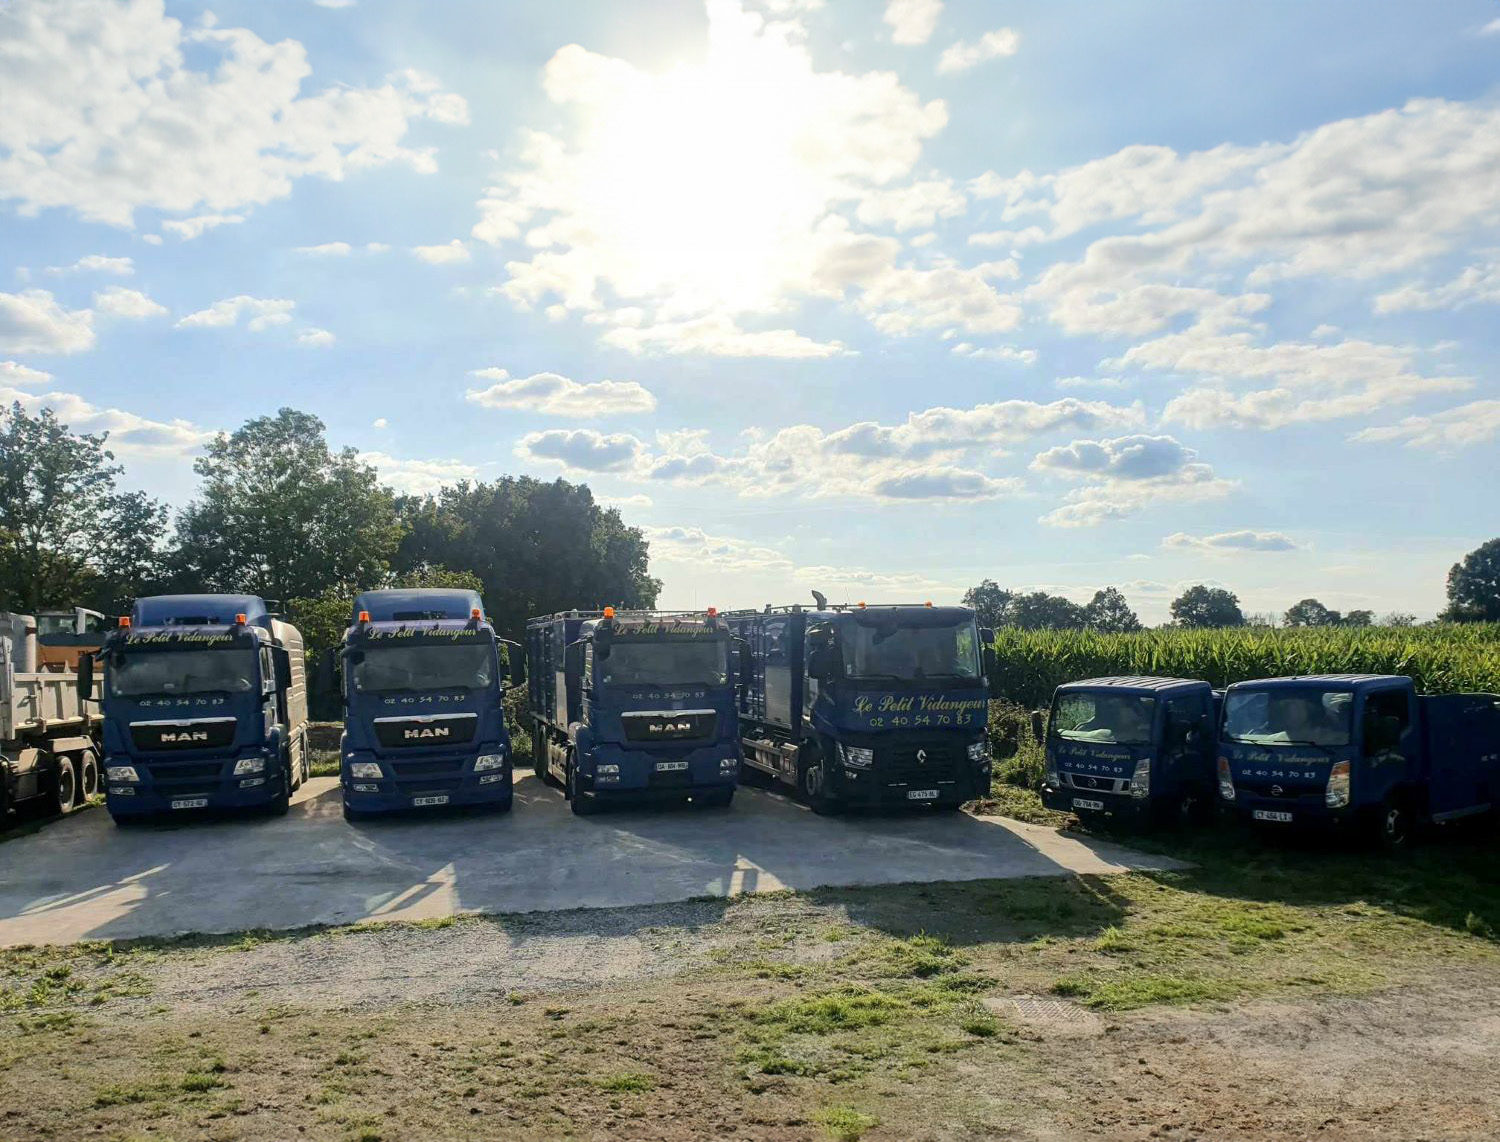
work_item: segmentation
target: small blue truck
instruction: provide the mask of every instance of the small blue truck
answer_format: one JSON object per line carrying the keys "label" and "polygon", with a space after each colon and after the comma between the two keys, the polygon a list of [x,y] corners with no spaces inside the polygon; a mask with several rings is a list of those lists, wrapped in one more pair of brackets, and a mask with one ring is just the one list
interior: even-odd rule
{"label": "small blue truck", "polygon": [[1447,822],[1491,810],[1500,794],[1500,696],[1492,694],[1418,695],[1411,679],[1404,676],[1331,674],[1246,681],[1227,688],[1219,735],[1217,775],[1221,803],[1236,816],[1257,825],[1351,831],[1365,834],[1389,849],[1404,845],[1417,825]]}
{"label": "small blue truck", "polygon": [[1174,678],[1123,676],[1080,680],[1056,688],[1044,736],[1045,770],[1041,796],[1046,807],[1087,817],[1107,816],[1135,823],[1156,822],[1200,823],[1212,814],[1214,808],[1216,697],[1208,682]]}
{"label": "small blue truck", "polygon": [[352,821],[379,813],[446,806],[485,807],[501,813],[512,808],[511,743],[504,719],[503,696],[509,685],[519,685],[521,655],[510,656],[510,677],[502,672],[501,647],[504,643],[486,618],[479,593],[463,589],[415,588],[362,591],[356,598],[342,647],[344,719],[340,772],[344,817]]}
{"label": "small blue truck", "polygon": [[118,825],[179,811],[261,808],[284,815],[291,795],[308,775],[306,666],[300,632],[271,613],[259,597],[230,594],[182,594],[136,599],[130,616],[107,635],[97,656],[80,659],[78,683],[80,697],[93,698],[95,661],[102,665],[101,695],[104,785],[108,810]]}
{"label": "small blue truck", "polygon": [[575,814],[586,815],[605,802],[685,799],[712,806],[730,806],[737,786],[740,756],[735,708],[733,640],[727,624],[713,609],[703,612],[618,611],[608,606],[599,612],[572,611],[530,619],[527,630],[534,764],[538,777],[562,784]]}
{"label": "small blue truck", "polygon": [[816,813],[831,813],[845,807],[922,806],[951,811],[989,791],[991,758],[987,737],[989,647],[970,608],[932,605],[830,605],[817,593],[814,609],[794,606],[730,613],[728,623],[742,641],[739,696],[742,743],[746,767],[797,789]]}

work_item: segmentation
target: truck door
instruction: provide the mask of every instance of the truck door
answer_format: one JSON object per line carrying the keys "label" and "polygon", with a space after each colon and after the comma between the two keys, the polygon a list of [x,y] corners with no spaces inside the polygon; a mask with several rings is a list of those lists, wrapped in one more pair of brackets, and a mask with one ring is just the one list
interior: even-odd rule
{"label": "truck door", "polygon": [[[1423,777],[1414,762],[1417,756],[1410,691],[1400,686],[1367,693],[1360,724],[1361,771],[1352,794],[1359,803],[1379,804],[1396,785]],[[1377,729],[1383,723],[1386,729]]]}
{"label": "truck door", "polygon": [[[1173,796],[1184,783],[1197,783],[1206,786],[1208,772],[1204,762],[1207,746],[1212,740],[1208,694],[1194,693],[1172,698],[1165,705],[1160,767],[1164,778],[1164,793]],[[1199,792],[1206,795],[1206,788]]]}

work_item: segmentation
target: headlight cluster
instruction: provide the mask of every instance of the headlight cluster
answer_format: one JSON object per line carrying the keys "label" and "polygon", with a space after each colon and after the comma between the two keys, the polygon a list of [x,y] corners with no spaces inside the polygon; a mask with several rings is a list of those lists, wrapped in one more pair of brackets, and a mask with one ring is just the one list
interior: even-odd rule
{"label": "headlight cluster", "polygon": [[981,740],[969,743],[967,747],[967,754],[969,761],[974,762],[987,761],[990,757],[989,741],[982,739]]}
{"label": "headlight cluster", "polygon": [[503,753],[479,755],[474,764],[474,772],[478,773],[500,768],[505,764],[506,758]]}
{"label": "headlight cluster", "polygon": [[1348,760],[1336,761],[1331,767],[1325,792],[1325,805],[1330,808],[1341,808],[1350,804],[1351,794],[1350,782],[1351,778],[1351,765]]}
{"label": "headlight cluster", "polygon": [[383,776],[380,765],[372,762],[354,762],[349,764],[349,776],[354,779],[379,779]]}
{"label": "headlight cluster", "polygon": [[604,763],[596,766],[596,775],[601,776],[618,776],[620,772],[620,765],[615,763]]}
{"label": "headlight cluster", "polygon": [[840,745],[838,747],[842,763],[851,768],[867,769],[873,765],[874,752],[873,748]]}
{"label": "headlight cluster", "polygon": [[1141,759],[1136,763],[1129,787],[1129,792],[1132,797],[1142,800],[1150,795],[1150,772],[1151,764],[1149,759]]}
{"label": "headlight cluster", "polygon": [[139,776],[135,768],[129,765],[109,766],[106,770],[106,777],[108,781],[129,782],[139,782]]}
{"label": "headlight cluster", "polygon": [[1221,798],[1232,803],[1236,798],[1236,790],[1229,761],[1226,757],[1221,756],[1217,760],[1218,785]]}
{"label": "headlight cluster", "polygon": [[237,777],[263,773],[266,767],[264,757],[250,757],[237,760],[232,775]]}

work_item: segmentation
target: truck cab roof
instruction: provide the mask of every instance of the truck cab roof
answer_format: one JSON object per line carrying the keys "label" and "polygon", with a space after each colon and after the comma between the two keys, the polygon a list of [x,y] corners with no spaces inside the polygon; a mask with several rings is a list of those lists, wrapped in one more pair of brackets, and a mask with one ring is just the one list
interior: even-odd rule
{"label": "truck cab roof", "polygon": [[271,618],[265,601],[261,597],[239,594],[181,594],[142,597],[135,600],[131,615],[131,628],[214,627],[234,626],[237,615],[244,614],[246,624],[271,632]]}
{"label": "truck cab roof", "polygon": [[1068,682],[1057,687],[1058,693],[1106,689],[1138,694],[1157,694],[1198,690],[1211,690],[1210,684],[1204,681],[1178,678],[1145,676],[1109,676]]}
{"label": "truck cab roof", "polygon": [[1247,680],[1232,684],[1230,690],[1243,688],[1294,689],[1314,687],[1342,689],[1357,691],[1392,683],[1411,684],[1411,679],[1406,676],[1369,674],[1329,673]]}
{"label": "truck cab roof", "polygon": [[397,588],[363,591],[355,597],[351,613],[351,623],[357,622],[361,612],[368,612],[371,622],[415,622],[437,620],[469,621],[474,610],[478,610],[482,620],[486,618],[480,593],[471,590],[447,588]]}

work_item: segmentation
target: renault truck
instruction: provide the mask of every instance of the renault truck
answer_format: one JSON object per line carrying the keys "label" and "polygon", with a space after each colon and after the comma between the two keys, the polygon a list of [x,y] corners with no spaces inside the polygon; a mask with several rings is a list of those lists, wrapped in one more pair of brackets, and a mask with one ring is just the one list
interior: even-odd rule
{"label": "renault truck", "polygon": [[522,657],[504,655],[505,645],[488,619],[478,592],[437,587],[368,590],[357,595],[342,646],[344,719],[340,772],[344,816],[350,820],[403,810],[429,810],[447,806],[508,811],[512,805],[511,741],[504,721],[503,696],[518,681]]}
{"label": "renault truck", "polygon": [[830,813],[846,807],[916,806],[949,811],[989,792],[992,760],[987,736],[988,686],[986,675],[993,654],[972,610],[962,606],[830,604],[815,592],[816,606],[771,607],[729,614],[729,626],[743,642],[738,698],[746,769],[796,789],[817,813]]}
{"label": "renault truck", "polygon": [[262,810],[285,815],[293,792],[306,779],[309,769],[306,667],[301,633],[271,612],[261,597],[237,594],[180,594],[140,598],[107,636],[97,656],[81,659],[78,683],[81,697],[93,698],[98,663],[106,805],[118,825],[158,816],[222,810]]}
{"label": "renault truck", "polygon": [[687,800],[710,806],[729,807],[736,789],[740,760],[735,704],[734,643],[728,624],[711,608],[703,612],[618,611],[609,606],[598,612],[571,611],[530,619],[527,629],[534,764],[539,778],[561,784],[574,813],[585,816],[604,804],[649,800]]}

